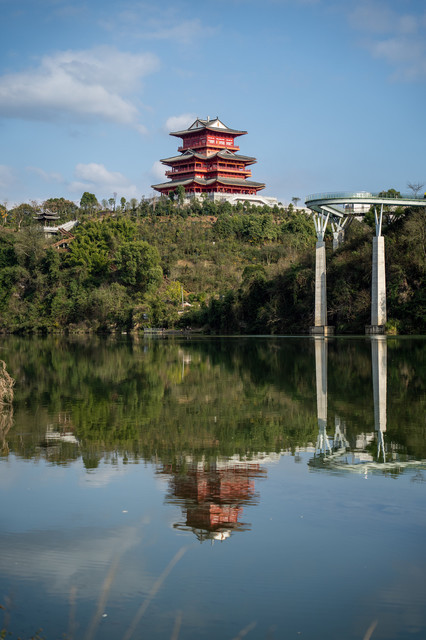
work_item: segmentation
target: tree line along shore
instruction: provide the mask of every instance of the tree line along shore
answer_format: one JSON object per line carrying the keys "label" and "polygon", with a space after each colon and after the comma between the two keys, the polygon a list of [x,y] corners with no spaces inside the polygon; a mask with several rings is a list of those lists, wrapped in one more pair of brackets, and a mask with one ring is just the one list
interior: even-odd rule
{"label": "tree line along shore", "polygon": [[[180,197],[138,201],[112,198],[99,204],[93,194],[84,193],[79,206],[62,198],[51,198],[42,203],[25,203],[10,209],[0,204],[0,333],[104,332],[136,332],[151,328],[200,330],[207,333],[236,334],[306,334],[313,323],[315,240],[314,224],[307,213],[294,207],[258,207],[248,204],[215,203],[207,200],[187,203]],[[423,334],[426,327],[426,217],[424,209],[414,207],[397,210],[385,216],[388,333]],[[372,213],[350,221],[343,244],[333,253],[331,235],[326,234],[327,256],[328,322],[338,333],[363,333],[370,316],[371,260],[371,239],[374,232],[374,217]],[[42,219],[50,216],[58,227],[71,219],[79,221],[68,234],[66,243],[57,243],[61,236],[45,236]]]}

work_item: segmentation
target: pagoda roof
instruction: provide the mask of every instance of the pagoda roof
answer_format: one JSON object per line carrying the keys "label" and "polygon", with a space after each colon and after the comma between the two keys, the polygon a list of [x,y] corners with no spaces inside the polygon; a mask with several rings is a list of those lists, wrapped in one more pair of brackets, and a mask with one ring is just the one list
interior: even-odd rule
{"label": "pagoda roof", "polygon": [[226,185],[251,186],[249,187],[264,188],[266,183],[261,183],[242,179],[232,178],[219,177],[215,178],[206,180],[206,184],[211,184],[216,182]]}
{"label": "pagoda roof", "polygon": [[182,186],[187,186],[194,183],[203,186],[209,186],[216,183],[227,185],[246,187],[252,187],[260,189],[265,187],[265,183],[261,183],[242,179],[232,178],[215,177],[207,179],[201,178],[191,178],[182,180],[170,181],[150,186],[153,188],[158,189]]}
{"label": "pagoda roof", "polygon": [[175,132],[170,132],[170,135],[180,137],[184,137],[200,130],[206,129],[217,132],[217,131],[230,134],[233,134],[237,136],[246,134],[248,131],[238,130],[232,129],[228,127],[221,121],[217,117],[211,120],[209,118],[205,120],[197,118],[192,125],[189,126],[188,129]]}
{"label": "pagoda roof", "polygon": [[184,160],[189,159],[193,157],[203,160],[207,160],[211,158],[218,157],[231,160],[231,159],[243,161],[247,163],[255,163],[257,158],[237,154],[233,152],[226,150],[220,150],[208,155],[189,149],[180,155],[167,158],[160,160],[164,164],[170,164]]}

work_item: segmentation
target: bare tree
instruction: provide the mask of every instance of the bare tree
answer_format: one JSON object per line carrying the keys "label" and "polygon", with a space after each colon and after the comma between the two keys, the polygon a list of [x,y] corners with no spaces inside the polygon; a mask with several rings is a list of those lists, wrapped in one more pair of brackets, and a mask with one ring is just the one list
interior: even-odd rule
{"label": "bare tree", "polygon": [[424,183],[413,183],[409,182],[408,181],[407,186],[412,192],[414,197],[417,197],[419,192],[421,191],[424,186]]}

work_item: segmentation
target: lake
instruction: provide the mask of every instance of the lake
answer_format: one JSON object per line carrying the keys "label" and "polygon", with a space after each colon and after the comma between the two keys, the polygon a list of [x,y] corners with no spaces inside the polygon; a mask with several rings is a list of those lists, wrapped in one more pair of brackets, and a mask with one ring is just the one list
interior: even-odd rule
{"label": "lake", "polygon": [[154,337],[150,338],[40,337],[1,337],[0,356],[15,381],[13,405],[3,405],[0,412],[0,571],[0,625],[14,638],[101,640],[160,639],[174,640],[345,639],[400,640],[426,637],[426,339],[421,337],[295,338]]}

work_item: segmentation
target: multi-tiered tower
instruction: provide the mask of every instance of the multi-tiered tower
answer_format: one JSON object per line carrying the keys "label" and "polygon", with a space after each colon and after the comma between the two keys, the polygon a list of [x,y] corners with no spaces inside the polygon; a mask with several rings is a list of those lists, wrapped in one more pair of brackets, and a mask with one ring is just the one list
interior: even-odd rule
{"label": "multi-tiered tower", "polygon": [[163,164],[171,168],[165,174],[171,181],[151,186],[162,194],[167,195],[178,187],[183,186],[187,195],[206,194],[215,199],[231,199],[235,196],[239,195],[249,199],[255,197],[258,191],[264,188],[265,184],[248,180],[251,175],[251,170],[246,167],[256,162],[256,158],[237,154],[239,148],[235,143],[236,138],[248,132],[231,129],[217,118],[211,120],[207,118],[206,120],[197,119],[188,129],[169,134],[182,139],[182,144],[178,149],[180,155],[167,158],[160,160]]}

